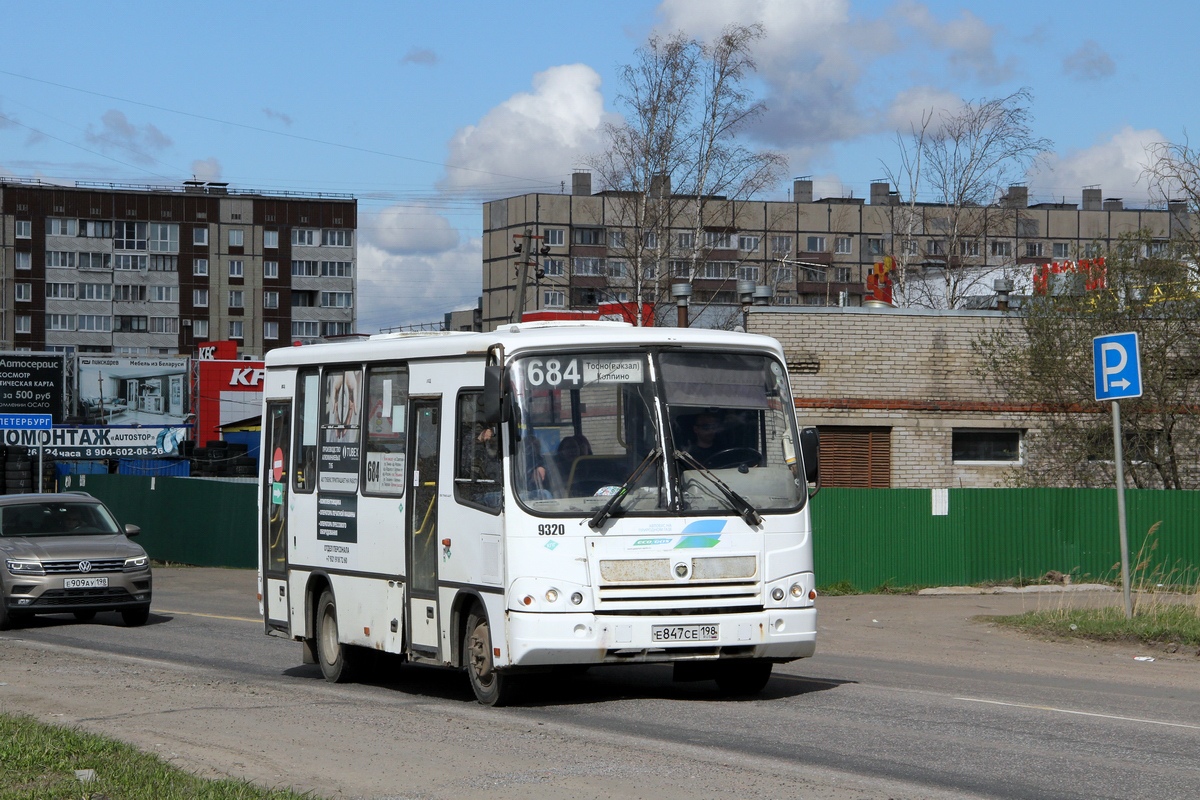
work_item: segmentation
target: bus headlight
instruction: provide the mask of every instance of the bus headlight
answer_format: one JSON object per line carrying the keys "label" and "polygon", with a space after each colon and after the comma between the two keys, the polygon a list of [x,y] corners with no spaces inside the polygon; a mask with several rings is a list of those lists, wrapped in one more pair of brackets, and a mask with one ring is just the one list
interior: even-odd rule
{"label": "bus headlight", "polygon": [[785,594],[784,590],[780,587],[775,587],[772,591],[772,598],[777,602],[781,602],[784,598]]}
{"label": "bus headlight", "polygon": [[547,590],[545,594],[545,598],[547,602],[552,604],[556,602],[559,597],[559,593],[557,589],[552,588]]}
{"label": "bus headlight", "polygon": [[803,587],[798,583],[794,583],[790,588],[790,593],[792,597],[798,599],[802,597],[804,593]]}
{"label": "bus headlight", "polygon": [[576,591],[571,594],[570,598],[572,605],[580,605],[583,601],[583,596],[581,592]]}

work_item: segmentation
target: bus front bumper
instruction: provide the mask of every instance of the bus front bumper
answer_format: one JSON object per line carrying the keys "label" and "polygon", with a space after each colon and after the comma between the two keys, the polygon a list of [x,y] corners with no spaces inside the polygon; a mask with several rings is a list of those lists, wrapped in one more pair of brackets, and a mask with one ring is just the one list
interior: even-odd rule
{"label": "bus front bumper", "polygon": [[777,609],[731,614],[653,617],[613,615],[508,612],[508,651],[496,657],[496,666],[536,666],[570,664],[602,664],[644,662],[667,662],[732,658],[764,658],[783,662],[812,656],[815,651],[817,609],[811,608]]}

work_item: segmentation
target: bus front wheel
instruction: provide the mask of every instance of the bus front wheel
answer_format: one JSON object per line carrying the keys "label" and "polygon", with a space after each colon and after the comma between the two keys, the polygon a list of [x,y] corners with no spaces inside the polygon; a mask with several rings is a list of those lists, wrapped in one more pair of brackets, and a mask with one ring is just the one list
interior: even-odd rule
{"label": "bus front wheel", "polygon": [[336,605],[333,593],[329,590],[324,590],[320,596],[317,607],[316,622],[316,659],[326,680],[335,683],[342,683],[350,680],[353,672],[353,659],[349,645],[342,644],[339,640],[339,634]]}
{"label": "bus front wheel", "polygon": [[485,613],[477,605],[469,614],[464,636],[463,649],[465,664],[472,688],[478,701],[485,706],[503,706],[510,700],[512,678],[495,670],[494,666],[492,640],[489,623]]}
{"label": "bus front wheel", "polygon": [[771,677],[773,662],[762,659],[740,659],[718,664],[718,672],[715,679],[718,687],[723,694],[731,696],[748,696],[760,693],[765,687]]}

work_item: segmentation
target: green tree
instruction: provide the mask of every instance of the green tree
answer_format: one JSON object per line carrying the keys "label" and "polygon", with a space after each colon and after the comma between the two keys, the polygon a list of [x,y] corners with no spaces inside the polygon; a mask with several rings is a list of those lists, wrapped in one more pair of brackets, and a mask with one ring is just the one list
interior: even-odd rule
{"label": "green tree", "polygon": [[[1200,288],[1190,276],[1190,259],[1175,246],[1144,231],[1122,237],[1107,256],[1103,268],[1094,265],[1089,273],[1051,275],[1043,293],[1036,293],[1012,319],[1012,324],[975,342],[979,374],[997,383],[1008,399],[1029,409],[1029,430],[1024,446],[1025,469],[1013,479],[1021,485],[1101,487],[1114,484],[1113,441],[1110,406],[1094,402],[1093,337],[1132,330],[1139,334],[1143,397],[1120,401],[1126,474],[1130,484],[1138,488],[1200,489]],[[1089,289],[1086,284],[1103,276],[1103,286]]]}

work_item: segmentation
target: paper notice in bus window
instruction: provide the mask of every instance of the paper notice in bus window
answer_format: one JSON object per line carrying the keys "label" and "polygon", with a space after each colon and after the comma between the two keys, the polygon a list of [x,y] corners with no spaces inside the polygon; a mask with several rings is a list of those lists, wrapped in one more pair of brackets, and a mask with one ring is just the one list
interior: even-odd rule
{"label": "paper notice in bus window", "polygon": [[643,383],[643,361],[639,358],[583,358],[584,376],[585,383]]}
{"label": "paper notice in bus window", "polygon": [[367,453],[366,460],[365,492],[372,493],[398,495],[403,493],[404,485],[405,453]]}

